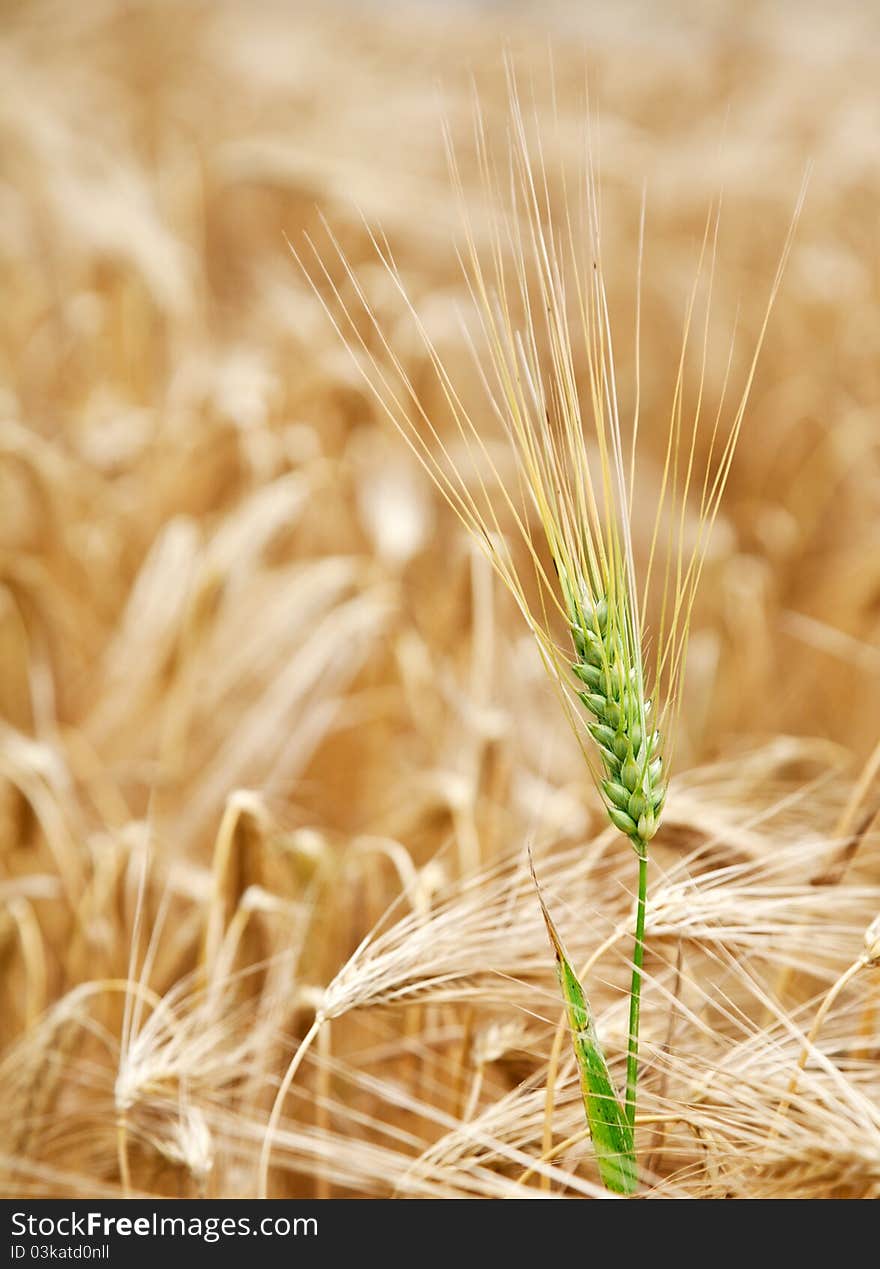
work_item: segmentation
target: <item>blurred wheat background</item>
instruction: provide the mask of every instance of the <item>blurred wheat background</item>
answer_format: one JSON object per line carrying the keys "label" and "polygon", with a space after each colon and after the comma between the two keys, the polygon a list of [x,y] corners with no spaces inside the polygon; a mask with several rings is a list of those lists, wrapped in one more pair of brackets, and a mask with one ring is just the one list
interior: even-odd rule
{"label": "blurred wheat background", "polygon": [[[806,165],[813,164],[808,196],[766,342],[696,612],[667,821],[653,844],[639,1138],[643,1193],[670,1196],[864,1196],[880,1194],[880,979],[864,934],[880,910],[880,726],[880,196],[877,14],[861,3],[323,4],[7,0],[0,8],[0,879],[2,1186],[5,1195],[254,1195],[270,1110],[285,1071],[319,1011],[326,1017],[292,1081],[272,1143],[270,1193],[280,1195],[579,1196],[600,1194],[569,1048],[556,1046],[559,1000],[524,848],[531,842],[547,899],[588,982],[613,1070],[622,1072],[634,864],[606,820],[524,624],[451,513],[379,412],[287,248],[330,222],[429,411],[441,404],[425,357],[371,248],[368,229],[382,230],[431,335],[462,383],[475,374],[458,317],[469,303],[455,254],[459,223],[440,127],[449,122],[474,223],[485,212],[473,152],[473,78],[491,136],[506,130],[505,49],[510,53],[555,163],[575,163],[582,140],[584,74],[600,122],[605,258],[623,401],[633,394],[633,316],[642,189],[647,203],[641,318],[641,401],[645,477],[663,450],[683,314],[710,200],[724,198],[712,309],[720,330],[741,329],[733,370],[745,367]],[[706,366],[707,409],[721,394],[728,346],[721,340]]]}

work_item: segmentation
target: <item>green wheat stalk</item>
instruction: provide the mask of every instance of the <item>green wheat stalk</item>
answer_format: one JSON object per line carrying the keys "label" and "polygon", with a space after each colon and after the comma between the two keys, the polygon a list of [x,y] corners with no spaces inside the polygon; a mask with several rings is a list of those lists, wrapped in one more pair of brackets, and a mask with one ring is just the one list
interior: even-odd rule
{"label": "green wheat stalk", "polygon": [[[332,232],[326,229],[343,278],[309,239],[310,260],[293,252],[380,405],[511,592],[534,635],[610,820],[636,851],[638,874],[624,1102],[614,1088],[586,997],[540,894],[581,1079],[585,1112],[603,1183],[615,1193],[633,1193],[638,1179],[634,1138],[649,846],[661,822],[666,795],[661,744],[668,751],[687,647],[690,618],[711,532],[732,462],[769,315],[789,251],[800,200],[769,293],[765,314],[736,404],[726,407],[733,344],[718,410],[707,417],[702,395],[710,344],[709,316],[720,210],[715,204],[707,215],[693,287],[688,295],[662,475],[653,508],[654,536],[639,588],[630,527],[634,508],[645,510],[636,486],[639,413],[638,368],[633,419],[621,421],[603,264],[595,166],[588,131],[585,166],[577,197],[570,196],[563,172],[560,197],[555,203],[540,133],[530,141],[513,73],[509,71],[510,141],[504,164],[496,165],[478,106],[475,132],[482,183],[492,212],[477,234],[469,215],[455,152],[447,137],[451,176],[463,208],[462,266],[481,331],[471,346],[490,412],[500,423],[515,460],[517,480],[503,479],[485,431],[485,412],[469,409],[405,290],[386,241],[373,235],[373,244],[423,341],[460,445],[452,454]],[[650,594],[660,614],[649,675],[644,657],[643,628]],[[700,385],[696,408],[688,418],[684,411],[684,374],[695,361]],[[707,464],[697,471],[697,436],[704,424],[709,437]],[[553,632],[560,619],[569,630],[573,656],[558,645]],[[517,564],[508,540],[511,527],[525,549],[527,565]],[[699,528],[686,551],[686,510],[695,512]],[[642,271],[643,210],[638,263],[639,291]],[[640,302],[636,299],[636,349],[640,338]]]}
{"label": "green wheat stalk", "polygon": [[587,595],[574,596],[566,578],[560,578],[566,600],[576,658],[571,670],[584,686],[577,694],[594,721],[588,725],[606,774],[599,784],[611,823],[630,840],[636,852],[639,866],[635,941],[630,999],[625,1112],[630,1129],[634,1128],[638,1056],[638,1042],[647,888],[648,844],[658,828],[666,793],[662,775],[661,734],[649,726],[651,702],[644,694],[641,649],[633,637],[632,625],[622,590],[610,601],[605,594],[594,604]]}

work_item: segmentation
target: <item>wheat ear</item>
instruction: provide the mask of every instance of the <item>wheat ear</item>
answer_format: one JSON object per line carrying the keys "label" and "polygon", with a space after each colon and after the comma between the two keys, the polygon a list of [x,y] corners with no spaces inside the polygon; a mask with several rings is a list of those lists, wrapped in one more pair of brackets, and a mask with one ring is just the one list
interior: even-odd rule
{"label": "wheat ear", "polygon": [[586,595],[576,596],[567,578],[560,577],[569,614],[571,631],[576,657],[571,670],[584,687],[577,694],[595,721],[587,725],[598,749],[606,776],[599,783],[611,823],[631,841],[639,859],[639,873],[628,1032],[625,1113],[630,1128],[634,1128],[638,1066],[638,1041],[647,887],[648,845],[659,824],[666,793],[660,751],[661,732],[648,726],[652,703],[644,694],[640,646],[632,641],[632,625],[626,605],[626,591],[622,588],[610,598],[604,594],[594,605]]}

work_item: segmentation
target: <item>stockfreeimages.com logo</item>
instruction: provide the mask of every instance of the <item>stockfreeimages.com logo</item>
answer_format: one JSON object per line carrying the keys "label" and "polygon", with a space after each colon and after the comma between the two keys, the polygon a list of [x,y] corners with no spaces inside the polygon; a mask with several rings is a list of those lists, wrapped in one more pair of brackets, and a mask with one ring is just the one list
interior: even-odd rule
{"label": "stockfreeimages.com logo", "polygon": [[[73,1209],[69,1214],[54,1217],[18,1212],[12,1214],[12,1238],[83,1239],[105,1240],[118,1237],[175,1238],[196,1238],[208,1243],[217,1242],[224,1238],[253,1236],[272,1237],[315,1237],[319,1234],[316,1217],[262,1217],[253,1221],[248,1217],[200,1217],[160,1216],[157,1212],[135,1217],[106,1215],[98,1210],[79,1214]],[[21,1251],[13,1254],[13,1258],[21,1258],[26,1248],[20,1243]]]}

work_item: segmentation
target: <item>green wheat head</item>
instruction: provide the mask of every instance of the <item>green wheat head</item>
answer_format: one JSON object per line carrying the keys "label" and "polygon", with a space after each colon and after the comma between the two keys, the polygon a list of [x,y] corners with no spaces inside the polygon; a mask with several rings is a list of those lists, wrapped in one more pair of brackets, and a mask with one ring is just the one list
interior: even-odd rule
{"label": "green wheat head", "polygon": [[[662,777],[661,733],[649,725],[652,701],[644,695],[640,654],[628,637],[630,625],[624,601],[618,596],[616,602],[603,595],[594,604],[583,594],[577,599],[570,586],[562,582],[576,657],[571,668],[581,686],[576,694],[594,721],[587,724],[605,771],[599,785],[611,823],[629,838],[638,853],[643,853],[658,827],[667,790]],[[614,611],[623,602],[623,613]]]}

